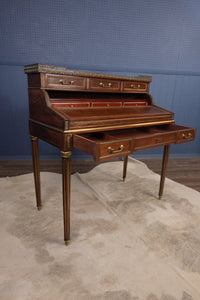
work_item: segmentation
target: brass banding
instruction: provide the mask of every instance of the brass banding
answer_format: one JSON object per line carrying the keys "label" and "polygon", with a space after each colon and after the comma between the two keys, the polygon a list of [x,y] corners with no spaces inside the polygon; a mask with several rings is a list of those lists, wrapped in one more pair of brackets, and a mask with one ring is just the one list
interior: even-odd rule
{"label": "brass banding", "polygon": [[[114,126],[102,126],[90,128],[71,129],[68,129],[64,130],[64,133],[70,133],[93,132],[103,130],[122,129],[131,128],[135,128],[139,126],[137,125],[144,126],[149,126],[165,124],[170,124],[175,122],[174,120],[171,120],[167,121],[149,122],[147,122],[136,124],[118,125]],[[45,127],[55,131],[62,132],[63,134],[63,130],[41,122],[30,119],[30,121],[36,124],[41,125]]]}
{"label": "brass banding", "polygon": [[38,138],[34,136],[30,135],[30,137],[32,141],[36,141]]}
{"label": "brass banding", "polygon": [[72,153],[72,151],[65,151],[67,152],[63,151],[60,151],[62,159],[63,158],[70,158]]}

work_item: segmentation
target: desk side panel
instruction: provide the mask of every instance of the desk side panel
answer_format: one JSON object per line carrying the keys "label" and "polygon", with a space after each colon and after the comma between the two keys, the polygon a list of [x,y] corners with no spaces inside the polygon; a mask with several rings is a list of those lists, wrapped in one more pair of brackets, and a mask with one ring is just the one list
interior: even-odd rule
{"label": "desk side panel", "polygon": [[67,118],[66,118],[62,116],[51,108],[49,103],[48,94],[44,91],[40,89],[33,89],[29,88],[29,105],[30,119],[39,122],[43,123],[47,125],[52,126],[59,129],[64,130],[66,129],[68,123]]}

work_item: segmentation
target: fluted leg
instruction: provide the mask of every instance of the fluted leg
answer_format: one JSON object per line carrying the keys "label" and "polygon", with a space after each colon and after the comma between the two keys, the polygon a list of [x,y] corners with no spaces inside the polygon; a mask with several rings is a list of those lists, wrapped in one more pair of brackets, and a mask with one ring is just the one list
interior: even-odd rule
{"label": "fluted leg", "polygon": [[38,210],[42,209],[41,208],[41,196],[40,179],[39,161],[38,140],[38,138],[33,136],[31,136],[32,154],[33,167],[34,175],[35,188],[36,196],[36,201]]}
{"label": "fluted leg", "polygon": [[123,171],[123,181],[125,181],[126,177],[127,170],[128,156],[129,155],[125,156],[124,157]]}
{"label": "fluted leg", "polygon": [[63,196],[63,209],[64,229],[64,240],[66,245],[68,245],[70,241],[70,195],[71,175],[71,151],[69,151],[65,152],[61,151],[62,163],[62,176]]}
{"label": "fluted leg", "polygon": [[163,194],[164,185],[166,173],[167,165],[169,156],[170,146],[171,145],[165,145],[164,148],[163,156],[162,167],[161,176],[160,183],[159,194],[159,198],[160,200]]}

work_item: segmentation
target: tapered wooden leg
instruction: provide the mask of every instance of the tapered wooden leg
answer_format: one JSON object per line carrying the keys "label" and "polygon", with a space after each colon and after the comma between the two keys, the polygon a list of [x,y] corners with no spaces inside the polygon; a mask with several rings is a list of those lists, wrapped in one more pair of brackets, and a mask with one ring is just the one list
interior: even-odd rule
{"label": "tapered wooden leg", "polygon": [[40,179],[39,161],[38,140],[38,138],[33,136],[31,136],[32,154],[33,165],[34,177],[35,187],[36,197],[37,209],[40,210],[41,208],[41,196]]}
{"label": "tapered wooden leg", "polygon": [[124,156],[123,172],[123,181],[125,181],[126,177],[127,170],[128,156]]}
{"label": "tapered wooden leg", "polygon": [[161,176],[160,183],[159,194],[159,198],[160,200],[163,194],[164,185],[166,173],[167,165],[169,156],[170,146],[171,145],[165,145],[164,148],[163,156],[162,167]]}
{"label": "tapered wooden leg", "polygon": [[70,195],[71,175],[71,151],[69,151],[65,152],[61,151],[62,163],[62,176],[63,196],[63,209],[64,229],[64,240],[66,245],[68,245],[70,241]]}

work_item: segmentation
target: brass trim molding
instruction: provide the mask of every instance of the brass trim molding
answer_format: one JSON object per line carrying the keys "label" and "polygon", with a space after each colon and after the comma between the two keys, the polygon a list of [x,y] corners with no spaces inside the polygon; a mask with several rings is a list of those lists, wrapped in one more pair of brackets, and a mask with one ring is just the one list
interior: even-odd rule
{"label": "brass trim molding", "polygon": [[31,119],[29,119],[29,121],[38,125],[40,125],[55,131],[63,133],[63,130],[61,129],[56,128],[56,127],[46,124],[42,122]]}
{"label": "brass trim molding", "polygon": [[150,122],[135,124],[128,124],[123,126],[119,125],[113,126],[103,126],[105,127],[98,126],[100,127],[84,128],[78,129],[64,130],[64,131],[60,129],[54,127],[41,122],[30,119],[31,122],[36,124],[41,125],[52,130],[57,131],[63,133],[80,133],[85,132],[83,133],[99,131],[104,130],[122,129],[131,128],[135,128],[141,126],[150,126],[175,123],[174,119],[172,120],[164,121]]}
{"label": "brass trim molding", "polygon": [[67,152],[63,151],[60,151],[62,159],[63,158],[70,158],[72,154],[72,151],[65,151]]}
{"label": "brass trim molding", "polygon": [[33,141],[38,140],[38,137],[30,135],[31,140]]}
{"label": "brass trim molding", "polygon": [[165,121],[151,122],[145,123],[133,124],[129,124],[122,126],[121,125],[111,126],[100,127],[86,128],[67,130],[63,132],[66,133],[78,133],[85,132],[83,133],[99,131],[104,130],[123,129],[130,128],[134,128],[142,126],[149,126],[167,124],[175,123],[174,119],[169,121]]}
{"label": "brass trim molding", "polygon": [[134,81],[135,79],[136,81],[151,82],[152,80],[152,76],[146,76],[140,75],[136,77],[130,76],[106,74],[89,72],[68,70],[68,69],[64,67],[48,65],[39,63],[31,65],[26,65],[24,68],[24,72],[27,73],[48,73],[53,74],[68,75],[75,76],[73,75],[82,76],[105,78],[119,79],[130,80]]}

